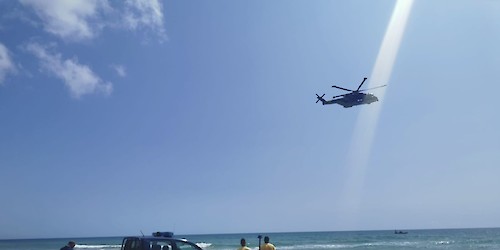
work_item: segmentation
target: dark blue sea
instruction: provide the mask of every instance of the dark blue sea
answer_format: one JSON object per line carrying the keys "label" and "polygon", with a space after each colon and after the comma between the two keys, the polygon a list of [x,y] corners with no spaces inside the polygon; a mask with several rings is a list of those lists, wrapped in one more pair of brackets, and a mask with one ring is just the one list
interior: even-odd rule
{"label": "dark blue sea", "polygon": [[[384,249],[452,249],[456,250],[463,249],[500,249],[500,228],[488,228],[486,229],[447,229],[425,230],[405,230],[406,234],[396,234],[392,231],[361,231],[327,232],[278,233],[261,234],[269,236],[278,249],[324,250],[329,249],[369,249],[373,250]],[[111,250],[120,248],[122,237],[98,237],[96,238],[44,239],[0,240],[0,250],[58,250],[70,240],[77,241],[76,249]],[[236,250],[242,237],[246,238],[249,245],[252,249],[258,249],[258,234],[214,234],[210,235],[177,235],[181,238],[186,238],[207,250]]]}

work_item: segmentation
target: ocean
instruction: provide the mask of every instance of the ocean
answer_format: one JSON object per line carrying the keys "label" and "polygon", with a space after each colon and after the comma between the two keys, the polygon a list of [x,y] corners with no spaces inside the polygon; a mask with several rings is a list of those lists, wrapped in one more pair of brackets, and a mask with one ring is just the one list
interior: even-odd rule
{"label": "ocean", "polygon": [[[273,233],[261,234],[269,237],[277,249],[298,250],[352,249],[369,249],[373,250],[392,249],[451,249],[455,250],[466,249],[500,249],[500,228],[487,228],[485,229],[445,229],[423,230],[408,230],[406,234],[396,234],[392,231],[353,231],[329,232]],[[95,238],[49,239],[34,239],[0,240],[0,250],[58,250],[70,240],[77,241],[76,249],[109,250],[120,249],[122,237],[99,237]],[[179,235],[175,237],[184,238],[196,243],[204,249],[209,250],[234,250],[238,248],[240,239],[245,238],[251,249],[258,249],[258,234],[222,234],[200,235]]]}

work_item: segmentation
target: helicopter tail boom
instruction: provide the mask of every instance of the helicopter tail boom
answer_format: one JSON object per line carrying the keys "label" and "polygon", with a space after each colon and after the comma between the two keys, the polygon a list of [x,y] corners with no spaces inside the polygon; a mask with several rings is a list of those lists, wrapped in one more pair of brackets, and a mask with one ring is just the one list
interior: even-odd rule
{"label": "helicopter tail boom", "polygon": [[317,93],[316,95],[318,100],[316,102],[317,104],[320,100],[321,101],[323,105],[338,103],[339,102],[335,99],[329,100],[328,101],[323,98],[326,95],[324,94],[321,96],[320,97]]}

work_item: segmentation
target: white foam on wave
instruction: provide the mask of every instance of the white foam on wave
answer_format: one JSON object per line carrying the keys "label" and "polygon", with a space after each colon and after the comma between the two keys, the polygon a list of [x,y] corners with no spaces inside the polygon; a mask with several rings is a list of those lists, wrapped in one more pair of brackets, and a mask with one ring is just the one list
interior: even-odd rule
{"label": "white foam on wave", "polygon": [[[121,245],[105,245],[107,244],[95,245],[77,244],[75,247],[75,249],[94,249],[99,250],[120,249],[121,247]],[[213,244],[212,243],[200,242],[195,244],[204,249],[209,247]]]}
{"label": "white foam on wave", "polygon": [[352,248],[357,247],[353,245],[339,244],[312,244],[310,245],[304,245],[284,246],[280,246],[279,249],[291,249],[289,250],[296,249],[335,249],[348,248]]}
{"label": "white foam on wave", "polygon": [[450,241],[438,241],[434,243],[437,245],[448,245],[453,243]]}
{"label": "white foam on wave", "polygon": [[93,245],[77,244],[75,247],[75,249],[109,249],[120,249],[121,247],[121,245],[108,245],[104,244],[100,245]]}
{"label": "white foam on wave", "polygon": [[211,246],[212,244],[213,243],[200,242],[195,244],[202,248],[206,248]]}
{"label": "white foam on wave", "polygon": [[280,246],[279,249],[285,249],[289,250],[300,249],[347,249],[352,248],[375,247],[401,247],[416,246],[420,243],[416,242],[411,242],[405,241],[407,242],[382,242],[360,243],[347,243],[341,244],[343,243],[335,244],[317,244],[285,246]]}
{"label": "white foam on wave", "polygon": [[[284,246],[280,246],[279,249],[287,250],[302,249],[343,249],[369,247],[384,247],[382,246],[390,247],[401,247],[416,246],[420,244],[419,242],[404,241],[400,242],[382,242],[350,243],[328,244],[308,244],[300,245]],[[92,249],[101,250],[120,249],[122,245],[108,245],[104,244],[98,245],[93,245],[77,244],[74,249]],[[195,244],[204,249],[210,248],[214,244],[205,242],[198,242]],[[448,241],[434,241],[433,243],[436,245],[449,245],[454,242]],[[256,250],[259,248],[257,247],[253,247],[250,249]],[[232,250],[232,248],[226,250]]]}

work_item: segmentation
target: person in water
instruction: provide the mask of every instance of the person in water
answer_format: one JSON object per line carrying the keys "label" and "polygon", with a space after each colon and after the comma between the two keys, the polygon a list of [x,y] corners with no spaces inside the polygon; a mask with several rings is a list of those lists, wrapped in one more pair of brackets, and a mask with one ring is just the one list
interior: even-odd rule
{"label": "person in water", "polygon": [[259,248],[262,250],[276,250],[275,246],[268,241],[270,240],[268,236],[265,236],[264,239],[264,244]]}
{"label": "person in water", "polygon": [[60,250],[71,250],[75,247],[76,243],[73,241],[69,241],[67,245],[61,248]]}
{"label": "person in water", "polygon": [[246,240],[243,238],[241,238],[240,243],[241,247],[237,249],[240,250],[251,250],[250,248],[246,246]]}

